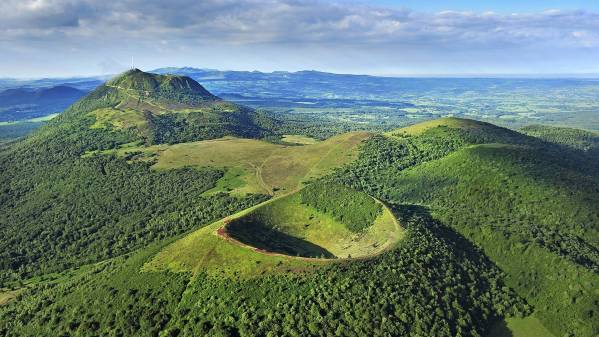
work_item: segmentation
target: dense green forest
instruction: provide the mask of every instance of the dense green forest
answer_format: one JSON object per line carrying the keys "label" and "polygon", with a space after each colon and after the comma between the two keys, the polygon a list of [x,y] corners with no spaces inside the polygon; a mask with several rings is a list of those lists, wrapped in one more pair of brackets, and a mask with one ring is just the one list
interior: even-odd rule
{"label": "dense green forest", "polygon": [[153,246],[131,256],[117,258],[98,265],[67,282],[41,286],[20,299],[22,305],[5,307],[0,313],[0,332],[7,336],[34,335],[38,336],[99,335],[173,336],[205,335],[210,336],[331,336],[386,336],[390,335],[431,336],[483,336],[488,323],[501,314],[527,315],[531,308],[501,282],[502,273],[474,247],[451,230],[430,218],[425,210],[397,205],[394,209],[409,229],[409,235],[398,249],[371,260],[333,265],[310,273],[290,274],[236,280],[199,274],[188,282],[189,274],[138,272],[144,261],[158,250]]}
{"label": "dense green forest", "polygon": [[532,125],[521,128],[520,131],[528,135],[534,136],[549,142],[584,151],[591,155],[595,156],[599,154],[599,133],[595,132],[577,129],[561,127],[554,127],[542,125]]}
{"label": "dense green forest", "polygon": [[0,152],[0,162],[2,166],[0,206],[0,281],[4,282],[56,271],[120,255],[145,246],[149,243],[181,233],[200,223],[209,222],[264,200],[265,196],[250,196],[240,199],[221,194],[203,197],[201,193],[212,188],[223,174],[222,169],[183,169],[159,172],[150,170],[150,163],[127,163],[126,159],[100,155],[89,157],[83,156],[87,151],[109,149],[137,139],[132,129],[118,130],[96,129],[89,127],[96,121],[88,113],[94,109],[108,107],[119,101],[106,92],[110,87],[101,88],[84,98],[30,137],[7,148]]}
{"label": "dense green forest", "polygon": [[594,336],[599,330],[599,326],[593,318],[599,310],[599,299],[595,290],[599,282],[596,272],[599,253],[599,176],[599,162],[583,151],[566,149],[561,144],[547,143],[495,127],[485,133],[490,126],[481,124],[481,129],[471,130],[440,127],[428,130],[419,136],[400,138],[376,137],[364,145],[358,161],[340,171],[334,179],[363,190],[388,202],[417,204],[430,207],[433,216],[479,246],[508,275],[505,282],[535,307],[535,314],[555,335]]}
{"label": "dense green forest", "polygon": [[245,138],[261,138],[271,135],[271,132],[261,127],[260,123],[263,118],[247,108],[240,108],[235,112],[229,112],[217,115],[200,112],[192,112],[185,114],[168,114],[152,116],[150,120],[152,127],[151,135],[146,139],[149,144],[176,143],[189,142],[198,140],[219,138],[229,135],[233,135]]}
{"label": "dense green forest", "polygon": [[[144,246],[151,242],[167,238],[189,230],[198,223],[207,223],[262,201],[264,197],[252,196],[242,199],[231,197],[225,194],[202,196],[203,192],[213,187],[216,181],[222,176],[222,172],[211,170],[183,169],[160,172],[151,171],[147,164],[128,164],[122,159],[99,157],[82,160],[71,166],[57,165],[44,173],[42,179],[51,179],[46,182],[40,180],[38,185],[13,203],[8,201],[3,204],[0,220],[4,225],[0,229],[2,239],[0,243],[0,267],[2,280],[27,277],[61,270],[86,263],[94,262],[125,253]],[[11,190],[3,193],[3,198],[10,198]]]}
{"label": "dense green forest", "polygon": [[[267,195],[208,193],[225,174],[226,167],[188,167],[154,170],[151,162],[136,161],[105,152],[134,142],[139,145],[180,143],[229,136],[253,137],[276,141],[285,130],[320,137],[339,132],[338,128],[285,126],[271,116],[219,100],[191,79],[131,71],[94,91],[26,139],[0,147],[0,293],[13,289],[19,293],[13,301],[0,307],[0,336],[337,336],[487,336],[493,324],[507,317],[535,316],[555,336],[597,336],[599,307],[599,161],[594,154],[595,135],[568,129],[533,127],[518,132],[479,122],[448,118],[429,125],[375,135],[361,144],[358,159],[299,191],[302,202],[334,217],[359,238],[382,210],[371,195],[388,205],[405,231],[400,241],[380,254],[361,259],[341,259],[286,269],[284,262],[272,273],[209,273],[202,269],[180,268],[162,272],[144,267],[169,244],[195,230],[271,198]],[[277,173],[284,181],[286,168]],[[220,240],[215,231],[210,238]]]}

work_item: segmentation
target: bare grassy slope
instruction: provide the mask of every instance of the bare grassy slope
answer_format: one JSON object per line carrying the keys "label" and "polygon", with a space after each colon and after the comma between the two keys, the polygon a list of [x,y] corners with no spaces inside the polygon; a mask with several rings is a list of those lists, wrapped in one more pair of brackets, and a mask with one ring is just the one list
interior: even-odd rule
{"label": "bare grassy slope", "polygon": [[[189,166],[226,168],[237,173],[235,177],[225,176],[225,179],[236,178],[231,182],[224,181],[220,186],[222,191],[232,190],[233,194],[240,195],[250,193],[258,193],[279,195],[293,191],[300,187],[302,183],[325,175],[356,158],[359,144],[371,135],[365,132],[354,132],[335,136],[325,141],[310,145],[298,146],[286,146],[253,139],[247,139],[228,137],[212,140],[170,145],[159,145],[147,147],[126,147],[117,151],[118,155],[125,156],[137,153],[143,153],[146,159],[151,158],[156,161],[153,168],[159,170],[165,170]],[[238,180],[244,181],[241,185]],[[219,192],[214,190],[210,192]]]}

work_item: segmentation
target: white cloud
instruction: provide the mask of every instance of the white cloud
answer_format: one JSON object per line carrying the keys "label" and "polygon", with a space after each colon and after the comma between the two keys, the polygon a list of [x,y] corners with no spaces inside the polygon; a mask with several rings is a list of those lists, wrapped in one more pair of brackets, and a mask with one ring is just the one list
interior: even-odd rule
{"label": "white cloud", "polygon": [[341,52],[357,48],[367,48],[372,51],[411,49],[411,53],[442,53],[474,50],[502,54],[507,48],[514,51],[552,48],[557,51],[563,49],[573,50],[598,48],[599,14],[587,11],[567,11],[553,10],[529,14],[501,14],[493,12],[474,12],[446,11],[435,13],[386,8],[354,3],[333,3],[314,0],[172,0],[168,2],[156,0],[3,0],[0,5],[4,17],[0,21],[0,47],[16,49],[40,49],[40,53],[58,50],[63,46],[93,46],[98,49],[116,48],[131,50],[154,45],[155,51],[164,52],[166,46],[187,50],[198,50],[199,46],[217,45],[221,48],[228,46],[259,46],[266,49],[283,49],[289,46],[289,54],[303,46],[337,49]]}
{"label": "white cloud", "polygon": [[568,12],[553,10],[535,14],[520,14],[506,15],[489,12],[482,13],[447,11],[436,13],[428,13],[380,8],[364,5],[334,4],[314,1],[288,0],[253,1],[210,0],[206,1],[174,0],[167,5],[162,1],[127,0],[123,1],[88,0],[84,1],[62,0],[7,0],[0,5],[3,13],[8,13],[0,23],[0,31],[5,37],[12,34],[22,38],[48,35],[52,31],[75,36],[80,35],[89,37],[94,31],[98,38],[139,38],[163,40],[192,38],[197,40],[239,43],[274,42],[353,42],[367,43],[371,40],[381,43],[386,41],[395,43],[410,42],[415,39],[432,44],[445,42],[465,44],[488,43],[546,43],[569,44],[577,41],[568,39],[573,28],[579,31],[597,31],[599,27],[599,14],[584,11]]}

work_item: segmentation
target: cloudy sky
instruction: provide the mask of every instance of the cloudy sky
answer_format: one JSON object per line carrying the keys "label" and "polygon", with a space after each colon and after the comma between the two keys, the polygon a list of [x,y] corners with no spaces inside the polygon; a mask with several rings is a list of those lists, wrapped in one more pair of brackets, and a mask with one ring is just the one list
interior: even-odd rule
{"label": "cloudy sky", "polygon": [[312,69],[335,72],[390,75],[557,74],[599,73],[599,0],[451,0],[447,1],[419,0],[394,1],[390,0],[363,1],[283,0],[1,0],[0,5],[0,77],[25,77],[111,74],[128,68],[133,57],[134,65],[145,70],[167,66],[190,66],[206,68],[271,71]]}

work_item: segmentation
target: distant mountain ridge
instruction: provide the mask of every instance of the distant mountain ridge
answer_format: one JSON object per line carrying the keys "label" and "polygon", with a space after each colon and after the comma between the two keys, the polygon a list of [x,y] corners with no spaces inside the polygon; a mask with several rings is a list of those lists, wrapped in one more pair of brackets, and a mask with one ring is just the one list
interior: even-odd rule
{"label": "distant mountain ridge", "polygon": [[188,76],[194,78],[211,80],[212,79],[222,79],[248,81],[259,79],[284,79],[303,78],[301,79],[333,78],[337,79],[342,78],[377,78],[376,76],[355,74],[341,74],[311,70],[289,71],[272,71],[274,72],[250,71],[220,70],[215,69],[186,67],[181,68],[171,67],[153,69],[149,72],[159,74],[175,74]]}
{"label": "distant mountain ridge", "polygon": [[0,105],[4,106],[16,104],[23,104],[40,103],[41,101],[54,100],[69,99],[82,97],[85,93],[84,91],[63,85],[53,87],[36,89],[22,88],[18,88],[8,89],[0,92]]}
{"label": "distant mountain ridge", "polygon": [[[585,93],[596,93],[599,88],[597,80],[565,78],[538,79],[514,78],[477,78],[387,77],[330,73],[318,71],[276,71],[270,72],[248,71],[231,71],[185,67],[156,68],[149,73],[187,76],[201,83],[211,93],[221,98],[255,108],[293,112],[318,109],[340,108],[383,117],[389,121],[403,125],[406,117],[415,121],[442,117],[450,114],[459,117],[481,119],[501,125],[516,128],[533,123],[549,123],[599,131],[599,124],[591,118],[594,107],[577,106],[576,101],[584,98]],[[0,88],[28,87],[33,88],[65,85],[88,91],[95,89],[106,77],[89,78],[43,79],[23,81],[0,79]],[[526,112],[507,108],[503,105],[504,97],[514,97],[518,105],[526,106]],[[563,92],[571,93],[560,103],[570,106],[572,110],[561,110],[551,98]],[[485,97],[484,104],[474,98]]]}
{"label": "distant mountain ridge", "polygon": [[76,100],[84,96],[87,92],[65,85],[59,85],[57,86],[35,89],[25,87],[9,89],[0,92],[0,121],[7,121],[20,120],[41,117],[53,113],[62,111]]}

